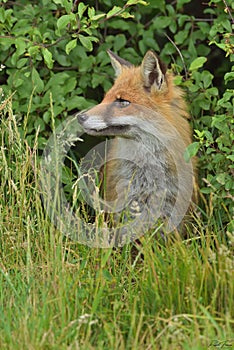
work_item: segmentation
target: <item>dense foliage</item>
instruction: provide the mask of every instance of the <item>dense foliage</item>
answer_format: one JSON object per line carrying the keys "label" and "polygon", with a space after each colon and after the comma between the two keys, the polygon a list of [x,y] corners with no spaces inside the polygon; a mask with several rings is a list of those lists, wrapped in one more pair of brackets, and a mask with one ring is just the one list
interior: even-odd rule
{"label": "dense foliage", "polygon": [[113,72],[105,49],[110,49],[136,65],[148,49],[154,49],[178,76],[175,81],[186,90],[194,129],[194,142],[189,148],[190,157],[199,153],[200,184],[202,196],[201,205],[204,209],[204,221],[209,222],[213,217],[219,229],[230,230],[233,224],[234,174],[234,124],[233,89],[234,73],[232,65],[234,58],[233,13],[234,5],[232,0],[212,0],[206,3],[189,0],[168,1],[164,0],[152,1],[131,0],[127,1],[116,1],[114,7],[110,0],[84,2],[65,0],[49,0],[31,1],[23,0],[19,2],[9,1],[2,1],[0,11],[0,75],[2,102],[12,95],[12,106],[21,134],[26,136],[28,144],[32,145],[38,131],[39,148],[43,148],[52,128],[51,109],[51,99],[53,103],[53,112],[57,123],[74,112],[88,107],[100,101],[104,92],[110,88],[113,78]]}
{"label": "dense foliage", "polygon": [[[233,82],[234,72],[233,0],[129,0],[113,2],[109,0],[72,1],[68,0],[10,1],[2,0],[0,6],[0,237],[0,349],[74,350],[179,349],[231,349],[234,345],[234,232],[233,228],[234,170]],[[179,235],[170,235],[167,242],[156,241],[154,233],[142,237],[141,243],[126,244],[122,249],[92,249],[60,234],[46,215],[39,184],[40,174],[40,157],[44,146],[56,125],[74,113],[101,101],[103,94],[112,85],[114,73],[105,50],[109,49],[137,65],[149,48],[155,50],[176,74],[175,82],[185,90],[191,115],[191,123],[194,129],[194,142],[188,149],[187,158],[197,154],[199,158],[200,206],[193,222],[197,234],[183,240]],[[74,175],[68,165],[64,169],[64,187],[69,193]],[[84,145],[94,143],[90,136]],[[75,157],[69,154],[73,167]]]}

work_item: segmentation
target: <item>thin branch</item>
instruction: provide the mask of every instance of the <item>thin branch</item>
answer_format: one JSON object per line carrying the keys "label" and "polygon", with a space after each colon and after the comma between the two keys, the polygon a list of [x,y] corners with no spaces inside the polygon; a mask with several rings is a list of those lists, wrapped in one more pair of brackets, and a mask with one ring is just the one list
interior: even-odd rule
{"label": "thin branch", "polygon": [[35,45],[41,46],[45,48],[51,47],[56,45],[60,42],[66,39],[68,39],[68,35],[65,35],[65,36],[58,38],[54,43],[48,44],[42,44],[40,43]]}
{"label": "thin branch", "polygon": [[72,70],[77,71],[79,67],[77,66],[66,67],[62,66],[63,67],[55,66],[53,67],[53,71],[74,71]]}
{"label": "thin branch", "polygon": [[23,6],[25,5],[18,3],[20,2],[12,1],[7,1],[7,3],[3,3],[1,0],[0,5],[3,6],[4,5],[8,7],[15,6],[25,7]]}
{"label": "thin branch", "polygon": [[227,12],[228,12],[232,22],[233,25],[234,23],[234,19],[230,10],[229,6],[227,5],[226,0],[223,0],[223,2],[225,5]]}
{"label": "thin branch", "polygon": [[171,38],[165,33],[164,34],[167,38],[172,44],[176,49],[179,54],[180,57],[184,68],[185,73],[185,77],[187,81],[188,76],[187,69],[184,61],[183,54],[182,56],[181,52],[177,46]]}
{"label": "thin branch", "polygon": [[18,39],[22,39],[26,42],[30,42],[31,43],[35,46],[43,47],[44,48],[48,48],[56,45],[60,42],[64,40],[69,38],[69,36],[68,35],[58,38],[54,43],[46,44],[41,43],[33,42],[31,40],[24,37],[20,37],[7,35],[0,35],[0,39],[11,39],[13,40]]}
{"label": "thin branch", "polygon": [[[9,35],[0,35],[0,39],[17,39],[21,37],[17,37]],[[30,42],[30,40],[25,38],[23,38],[24,41],[29,42]]]}
{"label": "thin branch", "polygon": [[80,2],[80,0],[75,0],[72,7],[72,12],[74,13],[75,10]]}
{"label": "thin branch", "polygon": [[[197,22],[199,21],[206,22],[213,22],[214,21],[213,18],[195,18],[191,21]],[[190,19],[189,19],[185,21],[190,21]]]}

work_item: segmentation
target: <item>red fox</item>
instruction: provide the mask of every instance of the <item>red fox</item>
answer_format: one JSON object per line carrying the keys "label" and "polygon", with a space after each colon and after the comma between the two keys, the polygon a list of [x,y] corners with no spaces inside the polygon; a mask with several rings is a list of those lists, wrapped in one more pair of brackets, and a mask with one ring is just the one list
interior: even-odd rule
{"label": "red fox", "polygon": [[136,237],[142,234],[146,230],[155,226],[159,220],[163,221],[168,232],[178,227],[191,204],[194,180],[192,163],[185,163],[184,156],[185,149],[192,141],[192,136],[187,109],[182,90],[173,84],[173,75],[166,72],[166,67],[153,51],[148,51],[144,57],[141,66],[137,67],[108,50],[116,76],[114,86],[109,90],[100,104],[89,110],[78,114],[78,120],[87,134],[98,136],[102,135],[115,137],[111,142],[105,169],[105,193],[104,200],[111,205],[115,212],[119,212],[119,218],[127,207],[132,219],[124,229],[120,228],[116,237],[117,245],[121,245],[124,240],[123,236],[127,235],[131,230],[131,237]]}

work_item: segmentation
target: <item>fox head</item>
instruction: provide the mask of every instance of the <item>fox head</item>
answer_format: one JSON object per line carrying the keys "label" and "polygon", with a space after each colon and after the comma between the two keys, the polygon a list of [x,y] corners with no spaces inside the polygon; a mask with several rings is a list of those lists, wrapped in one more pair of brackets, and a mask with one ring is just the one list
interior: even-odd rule
{"label": "fox head", "polygon": [[[157,129],[164,119],[173,125],[181,135],[186,144],[190,143],[189,128],[187,120],[188,116],[186,111],[186,107],[182,97],[182,93],[180,89],[173,85],[173,75],[167,72],[166,67],[159,58],[153,51],[148,51],[145,55],[140,66],[136,67],[129,62],[121,58],[109,50],[108,51],[112,65],[114,69],[116,78],[113,86],[106,94],[102,102],[95,107],[85,112],[79,113],[78,118],[86,133],[96,136],[103,135],[109,136],[134,137],[141,135],[143,130],[154,123]],[[168,128],[163,125],[165,134]]]}

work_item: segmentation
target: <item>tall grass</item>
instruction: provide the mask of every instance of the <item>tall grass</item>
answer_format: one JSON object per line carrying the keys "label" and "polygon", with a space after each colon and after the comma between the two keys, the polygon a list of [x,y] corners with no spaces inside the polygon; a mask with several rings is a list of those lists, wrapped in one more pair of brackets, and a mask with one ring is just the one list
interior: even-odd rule
{"label": "tall grass", "polygon": [[64,237],[52,226],[43,210],[38,183],[38,152],[37,139],[32,147],[28,146],[26,139],[13,114],[9,103],[2,115],[1,123],[0,182],[0,349],[22,350],[61,349],[91,349],[195,349],[213,349],[219,347],[234,348],[234,235],[230,232],[225,236],[220,234],[219,227],[211,221],[206,227],[198,218],[194,225],[197,231],[197,235],[184,241],[178,236],[174,236],[165,244],[158,243],[154,237],[145,236],[141,244],[134,247],[137,253],[133,260],[131,250],[135,244],[128,245],[121,249],[90,249]]}

